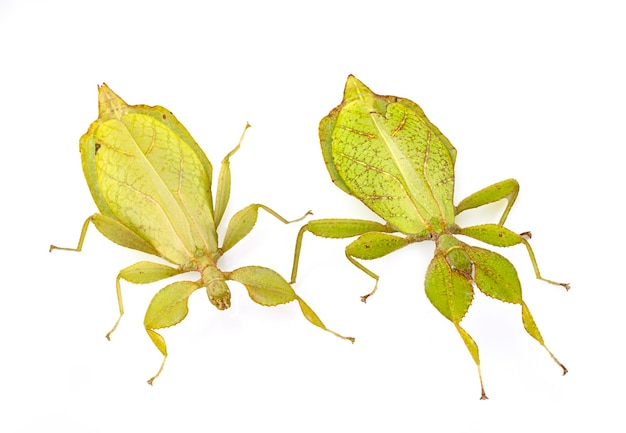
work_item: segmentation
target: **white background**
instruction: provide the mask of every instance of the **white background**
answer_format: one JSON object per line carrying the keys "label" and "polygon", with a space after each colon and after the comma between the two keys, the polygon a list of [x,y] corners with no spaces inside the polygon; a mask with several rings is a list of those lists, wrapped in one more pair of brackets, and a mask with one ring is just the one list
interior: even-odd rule
{"label": "white background", "polygon": [[[2,279],[0,298],[0,430],[84,432],[309,431],[624,431],[624,266],[623,199],[626,30],[621,2],[467,2],[377,1],[256,2],[118,1],[0,1],[0,148]],[[516,177],[522,191],[506,225],[514,231],[533,230],[532,243],[544,276],[572,283],[571,292],[535,280],[526,251],[519,246],[502,252],[517,265],[527,302],[550,348],[571,371],[566,377],[521,326],[520,309],[478,295],[463,324],[479,344],[488,401],[480,401],[476,369],[454,327],[430,305],[423,292],[424,272],[432,254],[433,244],[417,244],[368,265],[381,276],[379,292],[364,306],[357,297],[371,289],[373,282],[344,259],[345,241],[306,237],[296,290],[333,330],[358,338],[354,346],[308,324],[295,304],[266,309],[251,302],[242,287],[233,282],[233,309],[221,313],[209,304],[201,290],[191,297],[189,318],[164,333],[171,354],[162,375],[152,388],[145,383],[162,361],[143,329],[143,316],[150,299],[164,283],[141,286],[122,284],[127,314],[110,342],[103,337],[117,317],[114,281],[119,269],[147,257],[112,244],[91,227],[82,253],[48,252],[49,243],[74,246],[84,219],[96,210],[81,172],[78,140],[98,114],[96,85],[105,81],[130,104],[162,105],[173,111],[199,142],[215,166],[235,144],[246,121],[253,125],[239,153],[232,158],[233,194],[227,217],[252,201],[269,205],[290,219],[311,208],[317,218],[376,218],[367,208],[332,185],[324,166],[317,137],[317,123],[340,102],[346,75],[353,73],[376,92],[415,100],[458,149],[456,200],[500,179]],[[220,262],[225,270],[251,264],[271,267],[288,278],[298,225],[285,226],[263,213],[255,230]],[[499,203],[458,222],[496,222],[504,205]]]}

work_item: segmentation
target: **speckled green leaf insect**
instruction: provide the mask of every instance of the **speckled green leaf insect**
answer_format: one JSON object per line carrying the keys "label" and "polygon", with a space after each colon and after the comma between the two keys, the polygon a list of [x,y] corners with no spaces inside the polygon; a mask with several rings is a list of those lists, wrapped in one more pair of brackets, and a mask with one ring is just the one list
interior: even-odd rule
{"label": "speckled green leaf insect", "polygon": [[[537,278],[570,289],[567,284],[554,282],[541,277],[535,257],[527,238],[531,233],[517,234],[502,226],[518,194],[520,184],[514,179],[504,180],[472,194],[457,205],[453,206],[455,149],[442,133],[429,121],[419,106],[408,99],[376,95],[353,76],[348,76],[342,103],[321,120],[319,130],[322,152],[328,170],[335,185],[361,201],[384,220],[386,224],[366,220],[326,219],[309,221],[300,231],[297,240],[291,282],[295,283],[303,234],[307,231],[324,238],[348,238],[358,236],[345,250],[348,260],[376,281],[373,291],[361,298],[363,302],[376,291],[379,277],[355,259],[368,260],[382,257],[411,243],[432,240],[436,245],[434,256],[426,272],[425,289],[428,298],[438,311],[453,323],[478,367],[482,399],[486,399],[480,366],[478,347],[473,339],[460,325],[473,299],[473,285],[489,297],[521,306],[523,324],[527,332],[543,346],[565,374],[567,370],[547,348],[530,312],[522,298],[521,285],[515,268],[506,258],[489,250],[469,245],[457,239],[456,235],[463,235],[497,247],[505,247],[522,244],[526,247]],[[508,203],[498,224],[485,224],[463,228],[455,225],[455,218],[460,212],[507,198]]]}
{"label": "speckled green leaf insect", "polygon": [[284,223],[290,223],[271,209],[261,204],[253,204],[234,214],[227,228],[222,245],[218,247],[217,230],[230,197],[230,158],[240,147],[247,125],[237,146],[223,159],[218,179],[215,206],[212,197],[212,165],[189,133],[170,111],[160,106],[128,105],[105,85],[99,86],[99,117],[79,141],[83,170],[93,198],[100,212],[89,217],[84,222],[77,248],[49,247],[80,252],[90,222],[105,236],[117,244],[165,259],[178,266],[142,261],[120,271],[115,282],[120,316],[107,337],[115,330],[124,312],[120,284],[121,279],[138,284],[152,283],[181,273],[198,272],[201,279],[194,281],[180,281],[167,285],[154,296],[147,310],[144,321],[146,331],[164,358],[157,374],[147,381],[150,385],[161,372],[167,357],[166,341],[156,330],[179,324],[188,314],[188,297],[203,286],[211,303],[221,311],[230,307],[230,292],[225,280],[237,281],[245,286],[251,299],[261,305],[270,306],[297,301],[305,317],[313,324],[342,338],[354,341],[352,337],[344,337],[326,328],[319,318],[278,273],[265,267],[247,266],[228,272],[220,270],[217,265],[219,259],[251,231],[256,222],[259,209],[263,209]]}

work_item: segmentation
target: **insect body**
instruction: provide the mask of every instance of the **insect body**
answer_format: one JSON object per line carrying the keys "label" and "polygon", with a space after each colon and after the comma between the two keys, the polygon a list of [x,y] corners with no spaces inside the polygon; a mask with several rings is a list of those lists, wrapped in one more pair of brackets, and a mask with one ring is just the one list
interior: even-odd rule
{"label": "insect body", "polygon": [[[300,230],[297,240],[291,281],[295,283],[302,239],[305,232],[328,238],[359,237],[346,247],[347,259],[376,281],[374,289],[362,298],[363,302],[376,291],[379,277],[355,259],[367,260],[382,257],[411,243],[432,240],[436,245],[434,256],[426,272],[425,289],[427,297],[438,310],[453,323],[478,367],[482,400],[487,398],[484,390],[477,346],[473,338],[459,325],[473,300],[473,285],[490,297],[521,305],[524,327],[548,352],[566,374],[567,370],[548,349],[522,297],[520,283],[514,266],[503,256],[482,248],[471,246],[458,239],[457,235],[467,236],[494,246],[504,247],[522,244],[527,248],[537,278],[552,284],[567,286],[541,277],[532,249],[525,236],[512,232],[503,225],[519,191],[517,180],[509,179],[484,188],[461,201],[457,206],[453,206],[455,149],[447,139],[427,118],[419,106],[408,99],[377,95],[353,76],[349,76],[345,88],[343,102],[321,120],[319,130],[322,152],[328,171],[335,185],[361,201],[384,220],[386,224],[362,220],[328,219],[310,221]],[[460,212],[507,198],[508,203],[498,224],[485,224],[463,228],[456,225],[455,218]]]}
{"label": "insect body", "polygon": [[290,223],[271,209],[261,204],[252,204],[235,214],[228,225],[222,245],[218,246],[217,230],[230,197],[230,158],[239,148],[241,142],[223,159],[219,176],[215,204],[212,195],[212,165],[184,126],[166,108],[141,105],[130,106],[105,85],[99,86],[99,117],[79,141],[83,170],[93,198],[100,212],[85,220],[77,248],[49,248],[80,251],[90,222],[105,236],[117,244],[163,258],[176,266],[143,261],[121,270],[115,280],[120,316],[107,337],[115,330],[124,312],[120,284],[121,279],[138,284],[152,283],[175,275],[192,271],[200,274],[199,280],[174,282],[161,289],[152,300],[147,310],[144,321],[146,331],[164,358],[156,375],[149,380],[150,385],[162,371],[167,355],[166,342],[157,330],[178,324],[187,316],[189,296],[198,289],[205,288],[209,301],[221,311],[230,307],[230,291],[225,281],[232,280],[244,284],[252,301],[268,307],[297,300],[306,319],[315,325],[340,337],[352,340],[327,329],[314,312],[279,274],[265,267],[249,266],[226,272],[218,268],[218,259],[251,231],[256,222],[259,209],[263,209],[284,223]]}

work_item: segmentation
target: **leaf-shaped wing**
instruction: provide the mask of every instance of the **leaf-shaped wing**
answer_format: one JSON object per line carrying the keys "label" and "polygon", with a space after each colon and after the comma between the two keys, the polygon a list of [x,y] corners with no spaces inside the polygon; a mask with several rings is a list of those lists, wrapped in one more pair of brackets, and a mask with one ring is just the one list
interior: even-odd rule
{"label": "leaf-shaped wing", "polygon": [[323,154],[331,177],[338,186],[357,198],[402,233],[413,234],[428,232],[440,232],[454,222],[453,194],[455,150],[445,137],[426,117],[418,105],[408,100],[389,96],[376,95],[356,78],[350,75],[347,82],[342,103],[320,122],[320,138]]}
{"label": "leaf-shaped wing", "polygon": [[211,165],[186,130],[169,111],[161,107],[129,106],[104,84],[99,89],[100,116],[81,139],[81,154],[85,175],[96,203],[103,214],[115,218],[150,243],[162,256],[175,263],[182,265],[201,252],[210,252],[218,250],[212,211],[211,186]]}

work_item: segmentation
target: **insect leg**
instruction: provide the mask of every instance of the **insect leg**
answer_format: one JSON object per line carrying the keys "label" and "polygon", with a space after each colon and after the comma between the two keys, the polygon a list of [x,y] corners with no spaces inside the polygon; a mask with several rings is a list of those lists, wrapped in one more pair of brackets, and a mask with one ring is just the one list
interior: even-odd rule
{"label": "insect leg", "polygon": [[230,195],[231,180],[230,163],[229,158],[238,151],[244,138],[246,131],[251,125],[247,122],[238,143],[224,158],[221,164],[216,194],[216,199],[214,216],[215,226],[218,227],[228,203]]}
{"label": "insect leg", "polygon": [[93,220],[94,216],[92,215],[86,219],[82,227],[80,236],[78,244],[76,248],[58,247],[54,245],[50,245],[49,252],[55,249],[62,250],[79,252],[81,251],[89,224]]}
{"label": "insect leg", "polygon": [[362,235],[346,247],[345,253],[350,262],[362,271],[375,280],[375,287],[371,292],[361,297],[362,302],[366,302],[368,298],[374,294],[378,288],[379,276],[355,260],[356,258],[364,260],[370,260],[382,257],[407,245],[411,242],[405,238],[386,233],[374,232],[369,232]]}
{"label": "insect leg", "polygon": [[165,339],[154,330],[173,326],[179,323],[185,318],[188,313],[188,298],[193,292],[201,287],[200,282],[183,281],[179,281],[166,286],[157,293],[152,300],[146,312],[144,320],[144,326],[152,341],[164,357],[158,372],[151,378],[147,381],[151,385],[161,373],[168,355],[165,340]]}
{"label": "insect leg", "polygon": [[563,375],[567,374],[568,370],[553,354],[546,346],[537,326],[526,304],[522,300],[521,304],[522,308],[522,318],[524,327],[528,333],[540,343],[548,353],[553,360],[561,367],[563,371]]}
{"label": "insect leg", "polygon": [[447,260],[443,251],[437,250],[427,270],[425,278],[425,293],[432,304],[442,315],[452,322],[477,366],[481,388],[481,399],[487,399],[483,384],[478,347],[474,340],[460,325],[473,299],[473,290],[471,281],[468,276],[453,268]]}
{"label": "insect leg", "polygon": [[535,256],[530,244],[526,238],[530,238],[530,233],[518,234],[505,227],[494,224],[482,224],[484,225],[473,226],[460,229],[459,233],[466,236],[479,240],[488,244],[500,247],[509,247],[523,243],[526,248],[533,266],[533,268],[537,278],[548,283],[562,286],[569,290],[569,284],[556,282],[542,277],[539,270]]}
{"label": "insect leg", "polygon": [[503,225],[519,193],[519,183],[514,179],[507,179],[484,188],[472,194],[460,202],[455,209],[455,216],[466,210],[475,208],[498,201],[502,199],[507,199],[508,203],[499,221],[498,225]]}
{"label": "insect leg", "polygon": [[563,287],[567,290],[571,289],[569,283],[561,283],[551,280],[542,277],[540,273],[536,259],[533,251],[528,240],[525,239],[524,236],[520,235],[521,242],[526,246],[533,268],[536,275],[536,278],[553,285],[559,285]]}
{"label": "insect leg", "polygon": [[297,300],[301,310],[306,319],[314,325],[340,338],[348,340],[354,343],[355,339],[352,337],[346,337],[327,328],[312,309],[297,295],[289,283],[281,276],[276,272],[268,268],[256,266],[248,266],[224,273],[225,278],[236,281],[244,285],[251,299],[259,305],[268,306],[273,306],[283,304]]}
{"label": "insect leg", "polygon": [[81,232],[78,244],[76,248],[71,248],[57,247],[51,244],[49,252],[55,249],[80,252],[85,238],[89,223],[93,223],[96,227],[106,238],[119,245],[154,255],[160,256],[153,246],[130,229],[114,218],[100,214],[93,214],[85,220]]}
{"label": "insect leg", "polygon": [[145,284],[155,282],[179,274],[184,271],[180,268],[175,268],[162,264],[144,261],[145,262],[139,262],[120,271],[116,279],[116,289],[119,311],[119,316],[112,329],[106,334],[106,338],[110,341],[110,336],[116,329],[124,313],[120,281],[122,279],[135,284]]}
{"label": "insect leg", "polygon": [[229,222],[224,238],[222,246],[222,253],[224,253],[230,249],[250,232],[256,223],[258,216],[258,210],[262,209],[285,224],[288,224],[300,221],[312,213],[309,211],[301,217],[291,221],[286,219],[270,208],[261,204],[251,204],[238,212],[233,216]]}
{"label": "insect leg", "polygon": [[[371,232],[389,232],[393,230],[383,224],[376,222],[364,220],[348,219],[321,219],[311,221],[302,227],[297,236],[290,284],[295,283],[299,264],[299,260],[304,233],[308,231],[317,236],[325,238],[336,239],[349,238]],[[358,267],[361,265],[354,264]]]}

